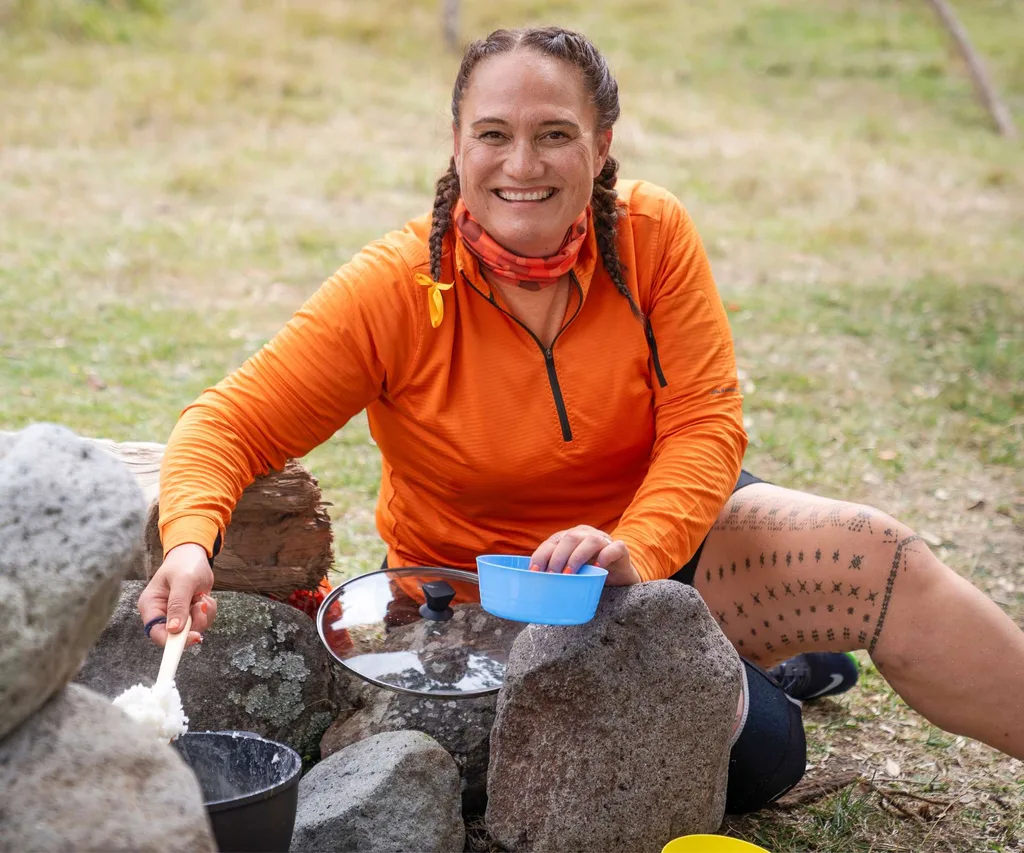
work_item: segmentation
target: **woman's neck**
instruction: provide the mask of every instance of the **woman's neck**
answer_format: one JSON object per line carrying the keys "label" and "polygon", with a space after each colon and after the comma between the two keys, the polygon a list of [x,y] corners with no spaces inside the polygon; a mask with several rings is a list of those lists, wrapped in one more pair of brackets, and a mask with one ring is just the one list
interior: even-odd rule
{"label": "woman's neck", "polygon": [[545,348],[550,348],[562,327],[568,302],[570,278],[569,274],[562,275],[556,283],[537,290],[528,290],[501,280],[481,266],[481,272],[493,291],[497,292],[506,309],[538,338]]}

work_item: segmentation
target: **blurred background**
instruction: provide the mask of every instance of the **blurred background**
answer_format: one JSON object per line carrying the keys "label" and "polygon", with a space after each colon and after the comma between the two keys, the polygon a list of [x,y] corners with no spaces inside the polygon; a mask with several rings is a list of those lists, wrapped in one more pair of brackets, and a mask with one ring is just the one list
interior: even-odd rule
{"label": "blurred background", "polygon": [[[746,467],[780,484],[880,505],[918,529],[937,553],[1024,623],[1024,476],[1019,462],[1024,434],[1024,146],[1001,133],[973,87],[967,67],[929,0],[503,0],[251,0],[0,0],[0,430],[49,419],[94,437],[165,442],[180,409],[260,346],[325,278],[366,242],[426,211],[450,153],[450,92],[461,45],[499,26],[556,23],[584,30],[605,52],[619,80],[623,112],[613,145],[624,175],[665,184],[687,205],[704,237],[736,337],[751,443]],[[338,578],[377,568],[382,551],[372,524],[380,461],[361,417],[306,460],[333,505]],[[959,0],[954,7],[1008,112],[1024,122],[1024,4],[1018,0]],[[994,822],[1004,841],[1014,822],[1004,815]]]}

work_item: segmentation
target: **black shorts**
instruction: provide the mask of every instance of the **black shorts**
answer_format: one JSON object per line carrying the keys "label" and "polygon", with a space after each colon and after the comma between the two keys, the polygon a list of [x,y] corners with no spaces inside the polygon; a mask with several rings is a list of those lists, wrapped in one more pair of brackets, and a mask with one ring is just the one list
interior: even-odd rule
{"label": "black shorts", "polygon": [[[680,570],[669,578],[692,586],[700,557],[707,539],[706,535],[692,557]],[[766,482],[742,469],[738,480],[733,490],[733,494],[741,489],[752,484]]]}

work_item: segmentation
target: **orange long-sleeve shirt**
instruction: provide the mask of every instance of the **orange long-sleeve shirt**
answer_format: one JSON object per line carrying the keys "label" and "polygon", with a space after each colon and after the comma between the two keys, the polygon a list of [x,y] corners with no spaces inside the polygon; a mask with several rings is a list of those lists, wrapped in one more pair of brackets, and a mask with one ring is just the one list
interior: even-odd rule
{"label": "orange long-sleeve shirt", "polygon": [[431,323],[430,291],[415,274],[429,274],[429,215],[371,244],[333,274],[264,348],[184,411],[169,440],[161,471],[160,526],[165,551],[187,541],[212,549],[243,489],[258,475],[308,453],[364,408],[384,463],[376,519],[392,566],[431,565],[473,569],[479,553],[531,553],[551,532],[586,523],[624,540],[642,579],[668,578],[691,557],[736,483],[746,443],[731,335],[699,235],[674,196],[652,184],[622,181],[618,187],[621,211],[618,248],[630,289],[651,321],[648,335],[603,269],[591,227],[578,259],[563,329],[548,351],[492,297],[474,258],[450,231],[443,256],[443,316],[436,327]]}

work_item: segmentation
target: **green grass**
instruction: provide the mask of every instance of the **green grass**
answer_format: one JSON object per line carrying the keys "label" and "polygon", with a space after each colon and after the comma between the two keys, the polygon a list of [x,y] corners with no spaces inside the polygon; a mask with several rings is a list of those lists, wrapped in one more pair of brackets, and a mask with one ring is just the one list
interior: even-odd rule
{"label": "green grass", "polygon": [[[898,453],[890,459],[878,458],[883,476],[897,477],[906,472],[908,449],[923,457],[926,443],[941,460],[953,446],[969,451],[983,464],[1013,468],[1024,439],[1024,372],[1024,307],[1012,291],[980,281],[968,289],[947,281],[928,279],[891,285],[797,290],[784,303],[755,294],[747,296],[733,326],[741,348],[748,339],[759,338],[759,353],[769,339],[791,341],[785,370],[768,363],[750,364],[750,377],[758,386],[772,389],[758,410],[771,418],[771,429],[762,433],[763,448],[811,482],[825,475],[827,462],[814,452],[835,431],[864,440],[865,407],[870,407],[873,443]],[[808,360],[820,363],[824,370],[807,372]]]}
{"label": "green grass", "polygon": [[52,36],[74,43],[96,42],[103,43],[126,43],[156,36],[174,4],[160,0],[68,0],[10,0],[0,6],[0,24],[37,38]]}
{"label": "green grass", "polygon": [[[733,323],[751,438],[748,467],[775,482],[877,504],[929,534],[942,558],[987,591],[1024,624],[1024,479],[1019,462],[1024,434],[1024,146],[997,136],[927,3],[908,0],[749,0],[721,3],[602,0],[511,0],[503,4],[463,3],[462,37],[477,37],[495,26],[556,22],[585,29],[604,48],[621,83],[623,114],[613,143],[626,176],[660,181],[684,200],[701,230]],[[450,148],[448,98],[458,59],[441,45],[438,2],[422,0],[204,4],[185,0],[0,0],[0,224],[0,430],[48,419],[100,438],[164,441],[180,409],[264,342],[323,279],[364,243],[427,209]],[[1020,850],[1024,823],[1019,764],[935,730],[908,711],[869,667],[856,694],[808,715],[811,758],[823,768],[843,761],[874,774],[888,754],[898,754],[914,790],[954,801],[947,813],[916,819],[894,810],[877,791],[857,785],[793,811],[769,811],[729,828],[773,850]],[[376,568],[383,553],[372,523],[381,462],[361,416],[306,459],[331,503],[339,577]],[[1024,126],[1024,5],[1017,0],[963,0],[955,5],[1006,101]]]}

